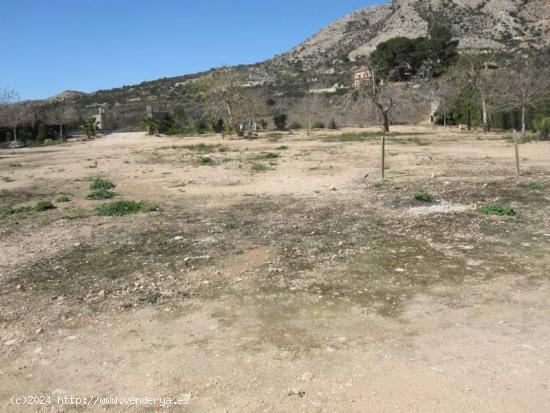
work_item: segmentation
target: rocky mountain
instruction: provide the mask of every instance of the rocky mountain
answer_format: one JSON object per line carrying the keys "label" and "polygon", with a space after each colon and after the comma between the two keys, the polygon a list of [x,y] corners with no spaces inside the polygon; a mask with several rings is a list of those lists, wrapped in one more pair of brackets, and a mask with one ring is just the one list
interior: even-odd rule
{"label": "rocky mountain", "polygon": [[276,58],[280,61],[290,63],[301,61],[307,67],[314,67],[320,65],[330,65],[341,59],[355,60],[372,52],[378,44],[391,38],[401,36],[413,38],[426,36],[430,25],[434,23],[446,25],[460,42],[460,47],[464,49],[491,49],[510,50],[516,48],[539,48],[550,45],[550,2],[546,0],[396,0],[389,3],[359,10],[336,21],[290,51]]}
{"label": "rocky mountain", "polygon": [[[509,51],[550,47],[550,0],[394,0],[388,3],[356,11],[334,22],[288,52],[261,63],[239,67],[249,78],[248,87],[262,88],[266,94],[279,99],[298,99],[313,89],[334,93],[345,92],[351,81],[351,75],[360,58],[367,55],[381,42],[397,36],[404,36],[412,38],[426,35],[431,24],[443,24],[449,27],[463,49],[487,49]],[[135,127],[144,114],[146,105],[151,104],[158,110],[169,110],[176,105],[193,106],[188,97],[189,85],[203,74],[196,74],[145,82],[141,84],[87,94],[63,92],[60,99],[83,116],[89,116],[102,107],[116,119],[112,125],[116,128]]]}

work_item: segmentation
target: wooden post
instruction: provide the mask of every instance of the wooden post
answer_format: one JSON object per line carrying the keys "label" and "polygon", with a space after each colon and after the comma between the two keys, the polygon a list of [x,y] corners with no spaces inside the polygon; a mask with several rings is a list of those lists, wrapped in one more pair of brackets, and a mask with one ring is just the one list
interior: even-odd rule
{"label": "wooden post", "polygon": [[381,176],[383,180],[385,176],[385,135],[382,136],[381,145]]}
{"label": "wooden post", "polygon": [[517,132],[514,130],[513,136],[515,153],[516,173],[516,177],[520,178],[520,168],[519,149],[517,136]]}

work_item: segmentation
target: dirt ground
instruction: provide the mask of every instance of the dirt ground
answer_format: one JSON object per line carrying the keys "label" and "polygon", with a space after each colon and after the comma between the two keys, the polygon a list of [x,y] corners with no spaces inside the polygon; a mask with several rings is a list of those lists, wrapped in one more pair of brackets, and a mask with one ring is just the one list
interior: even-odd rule
{"label": "dirt ground", "polygon": [[[550,412],[550,141],[521,143],[522,178],[514,179],[513,147],[508,136],[403,125],[387,137],[386,180],[379,181],[380,136],[374,128],[269,135],[254,139],[224,140],[218,136],[185,137],[152,137],[139,133],[118,133],[94,140],[0,152],[0,412],[149,412],[162,410],[182,412]],[[95,207],[116,200],[141,200],[157,207],[154,211],[123,216],[100,216]],[[86,200],[92,179],[104,178],[116,183],[114,200]],[[123,397],[183,399],[183,404],[169,406],[157,400],[147,405],[123,404]],[[515,216],[484,215],[479,208],[490,203],[513,207]],[[52,200],[57,208],[44,211],[26,208],[41,200]],[[413,194],[421,188],[433,195],[433,202],[415,201]],[[84,407],[62,397],[80,397]],[[69,202],[56,201],[64,193]]]}

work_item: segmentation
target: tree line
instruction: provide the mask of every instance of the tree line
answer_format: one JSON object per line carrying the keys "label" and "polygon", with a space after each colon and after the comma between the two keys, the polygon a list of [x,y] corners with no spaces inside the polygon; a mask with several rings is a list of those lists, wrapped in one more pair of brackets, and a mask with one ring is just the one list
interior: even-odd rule
{"label": "tree line", "polygon": [[[161,116],[144,117],[139,126],[151,133],[192,134],[210,131],[227,135],[240,135],[252,133],[250,125],[254,124],[260,130],[267,130],[269,123],[276,130],[303,127],[309,130],[326,125],[337,127],[334,118],[322,118],[328,106],[335,112],[363,111],[366,120],[368,110],[377,113],[382,129],[388,133],[397,109],[414,105],[414,100],[439,102],[439,108],[433,115],[433,122],[444,126],[460,124],[469,129],[480,126],[485,132],[495,128],[521,130],[525,135],[529,128],[536,128],[541,138],[548,138],[550,123],[550,72],[547,65],[548,51],[536,54],[525,52],[516,54],[458,51],[458,43],[447,28],[433,24],[427,36],[414,39],[398,37],[379,44],[367,59],[354,62],[355,67],[364,67],[370,74],[347,93],[330,98],[317,93],[308,93],[297,103],[291,104],[272,90],[254,85],[248,72],[243,67],[231,68],[225,67],[211,71],[193,81],[186,94],[187,104],[177,105]],[[70,105],[55,99],[44,108],[32,109],[12,89],[4,89],[0,94],[0,124],[8,129],[13,139],[33,137],[40,141],[48,137],[64,140],[68,124],[73,128],[79,127],[89,138],[95,134],[95,124],[92,119],[79,117]]]}

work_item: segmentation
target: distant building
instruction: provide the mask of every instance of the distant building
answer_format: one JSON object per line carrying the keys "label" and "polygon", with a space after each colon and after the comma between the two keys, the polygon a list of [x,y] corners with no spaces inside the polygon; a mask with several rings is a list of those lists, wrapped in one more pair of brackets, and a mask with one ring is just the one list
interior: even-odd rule
{"label": "distant building", "polygon": [[354,73],[353,80],[353,86],[355,87],[359,87],[364,83],[366,79],[368,79],[372,77],[370,70],[366,68],[361,68]]}
{"label": "distant building", "polygon": [[244,122],[239,124],[239,130],[241,134],[249,133],[253,133],[257,132],[257,123],[252,121],[253,122]]}
{"label": "distant building", "polygon": [[107,125],[106,118],[105,109],[100,107],[98,113],[99,114],[94,115],[95,123],[95,128],[98,130],[102,130],[106,129]]}
{"label": "distant building", "polygon": [[169,112],[155,111],[153,111],[153,109],[151,105],[147,105],[146,110],[146,117],[149,118],[154,118],[159,120],[163,120],[167,118],[169,116]]}

